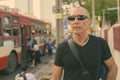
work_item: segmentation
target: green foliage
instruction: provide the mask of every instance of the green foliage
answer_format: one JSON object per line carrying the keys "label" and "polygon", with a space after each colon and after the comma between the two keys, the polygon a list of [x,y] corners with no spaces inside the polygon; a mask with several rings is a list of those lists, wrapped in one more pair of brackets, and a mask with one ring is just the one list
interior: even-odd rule
{"label": "green foliage", "polygon": [[[107,17],[105,17],[108,22],[112,22],[110,23],[113,24],[115,23],[117,19],[117,15],[116,10],[111,11],[107,11],[108,7],[109,8],[117,7],[117,0],[94,0],[94,5],[95,3],[94,7],[95,5],[95,15],[97,16],[101,16],[102,18],[103,14],[103,10],[106,10],[105,15]],[[92,16],[92,0],[79,0],[81,1],[85,1],[85,4],[81,6],[83,6],[88,9],[89,13],[90,11],[90,16]],[[114,17],[113,18],[113,16],[114,16]]]}
{"label": "green foliage", "polygon": [[66,2],[69,3],[73,1],[71,0],[62,0],[62,2]]}
{"label": "green foliage", "polygon": [[117,11],[115,10],[111,11],[106,11],[105,16],[106,21],[110,21],[111,26],[112,25],[117,22]]}

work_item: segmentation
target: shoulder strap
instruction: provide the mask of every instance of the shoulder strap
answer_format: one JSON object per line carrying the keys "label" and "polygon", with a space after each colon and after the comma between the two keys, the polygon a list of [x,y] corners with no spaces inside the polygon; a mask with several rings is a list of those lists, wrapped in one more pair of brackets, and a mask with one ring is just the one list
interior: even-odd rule
{"label": "shoulder strap", "polygon": [[68,39],[68,43],[71,50],[77,60],[79,61],[80,65],[84,66],[81,61],[79,57],[77,56],[80,56],[78,51],[75,45],[72,40],[71,38],[69,41]]}
{"label": "shoulder strap", "polygon": [[107,74],[108,71],[106,70],[108,70],[104,63],[101,62],[101,56],[102,54],[100,48],[100,41],[98,37],[97,36],[98,49],[99,53],[98,51],[98,64],[97,75],[97,79],[95,80],[98,80],[100,78],[102,80],[106,80]]}
{"label": "shoulder strap", "polygon": [[97,39],[98,51],[98,62],[97,75],[96,80],[100,79],[99,78],[100,72],[100,56],[101,54],[100,49],[100,45],[98,37],[96,37]]}
{"label": "shoulder strap", "polygon": [[21,71],[20,76],[23,76],[24,80],[27,80],[26,75],[25,77],[26,72],[22,72]]}
{"label": "shoulder strap", "polygon": [[25,76],[26,72],[25,71],[24,76],[24,80],[27,80],[26,75]]}
{"label": "shoulder strap", "polygon": [[72,39],[71,39],[67,41],[69,42],[68,43],[71,50],[73,54],[78,61],[81,67],[81,69],[84,75],[85,74],[89,72],[86,70],[79,57],[80,56],[78,51]]}

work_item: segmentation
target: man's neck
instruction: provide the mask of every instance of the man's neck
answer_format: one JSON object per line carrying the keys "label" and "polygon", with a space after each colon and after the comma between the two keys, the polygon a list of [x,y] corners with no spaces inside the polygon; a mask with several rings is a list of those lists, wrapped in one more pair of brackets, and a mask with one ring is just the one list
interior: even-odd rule
{"label": "man's neck", "polygon": [[89,34],[87,33],[85,34],[73,34],[73,40],[78,44],[82,46],[86,44],[88,42],[89,38]]}

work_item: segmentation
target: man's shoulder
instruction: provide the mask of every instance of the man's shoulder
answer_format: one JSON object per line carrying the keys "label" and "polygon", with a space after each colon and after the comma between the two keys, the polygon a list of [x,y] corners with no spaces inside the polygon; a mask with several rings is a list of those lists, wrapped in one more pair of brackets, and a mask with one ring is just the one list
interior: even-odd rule
{"label": "man's shoulder", "polygon": [[100,41],[105,41],[105,39],[101,37],[93,35],[91,35],[89,36],[93,39],[98,39]]}
{"label": "man's shoulder", "polygon": [[63,48],[68,47],[68,45],[67,41],[63,42],[58,45],[58,48]]}

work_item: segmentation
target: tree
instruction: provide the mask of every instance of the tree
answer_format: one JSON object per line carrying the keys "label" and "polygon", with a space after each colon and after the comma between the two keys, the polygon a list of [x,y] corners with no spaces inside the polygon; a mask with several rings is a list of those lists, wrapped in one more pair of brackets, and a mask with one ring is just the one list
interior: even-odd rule
{"label": "tree", "polygon": [[[107,11],[108,8],[117,7],[116,4],[117,6],[117,0],[94,0],[95,6],[95,15],[98,16],[103,16],[103,10],[106,10],[105,17],[105,18],[107,21],[108,22],[112,23],[111,24],[111,25],[115,23],[116,23],[117,19],[117,13],[114,9],[114,11]],[[91,7],[92,3],[92,0],[79,0],[81,4],[82,1],[86,2],[85,3],[85,5],[81,5],[88,9],[88,10],[90,13],[91,11],[90,16],[92,16],[92,11],[91,13],[92,9],[92,5]],[[114,17],[113,18],[113,16],[114,16]]]}
{"label": "tree", "polygon": [[109,21],[111,26],[117,22],[117,10],[112,10],[114,11],[106,11],[105,16],[106,21]]}

